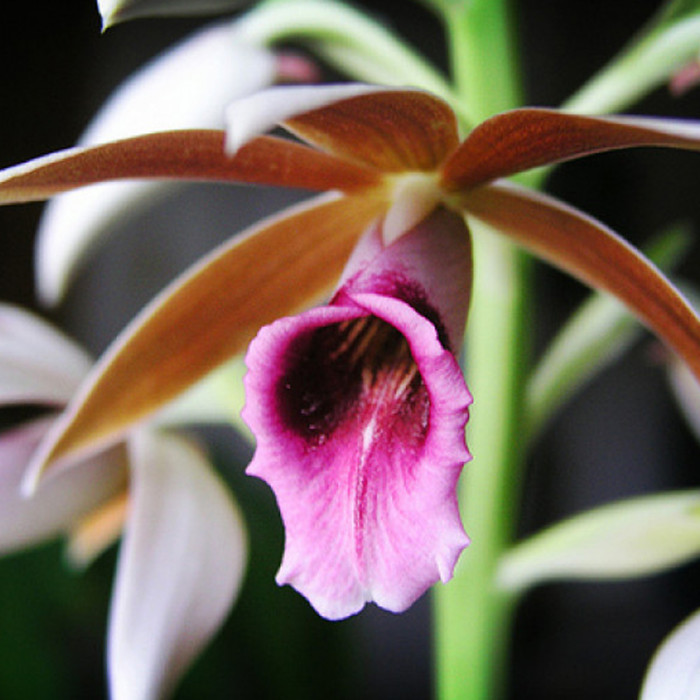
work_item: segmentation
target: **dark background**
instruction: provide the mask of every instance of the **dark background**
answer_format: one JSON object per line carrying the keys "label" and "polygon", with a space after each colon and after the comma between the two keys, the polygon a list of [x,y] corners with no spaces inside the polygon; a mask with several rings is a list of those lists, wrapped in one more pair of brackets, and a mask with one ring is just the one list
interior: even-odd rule
{"label": "dark background", "polygon": [[[210,432],[212,451],[242,504],[251,534],[251,566],[241,600],[216,640],[183,683],[178,698],[424,698],[430,696],[430,615],[427,597],[401,617],[370,608],[357,617],[338,624],[319,620],[297,594],[272,582],[282,548],[282,534],[270,494],[259,484],[241,476],[245,457],[233,460],[230,431]],[[528,468],[521,528],[524,534],[577,511],[615,498],[698,485],[698,449],[669,396],[653,339],[646,337],[620,362],[600,376],[558,416],[534,451]],[[117,27],[101,35],[94,0],[40,0],[19,5],[0,24],[3,99],[0,114],[0,167],[72,144],[112,88],[147,58],[202,23],[190,20],[146,20]],[[510,682],[513,698],[634,698],[649,655],[666,633],[700,604],[698,564],[688,565],[673,573],[630,583],[545,585],[527,596],[517,617]],[[69,573],[62,564],[58,543],[0,560],[0,698],[103,697],[103,639],[115,552],[110,552],[82,576]],[[188,263],[259,216],[294,199],[298,194],[210,186],[194,186],[188,194],[125,228],[92,258],[61,308],[45,311],[98,354],[143,303]],[[640,151],[602,155],[561,167],[550,181],[550,190],[608,223],[637,245],[673,222],[700,222],[697,188],[700,166],[698,155],[676,152]],[[521,0],[518,35],[524,58],[524,77],[530,104],[557,105],[609,59],[658,6],[652,0],[570,0],[564,3]],[[41,209],[40,204],[0,208],[0,299],[36,308],[32,277],[33,235]],[[542,265],[537,274],[536,353],[586,293],[580,285]],[[403,0],[400,13],[392,13],[393,2],[364,3],[440,63],[444,61],[439,25],[420,5]],[[694,117],[700,114],[700,90],[676,101],[662,88],[634,108],[634,112]],[[696,247],[681,268],[681,274],[700,283],[700,255]]]}

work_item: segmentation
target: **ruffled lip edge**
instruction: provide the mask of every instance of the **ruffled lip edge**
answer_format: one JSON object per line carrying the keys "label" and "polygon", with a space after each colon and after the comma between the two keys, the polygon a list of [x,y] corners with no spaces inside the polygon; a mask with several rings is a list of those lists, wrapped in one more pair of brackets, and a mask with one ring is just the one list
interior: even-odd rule
{"label": "ruffled lip edge", "polygon": [[[263,328],[250,345],[246,360],[249,370],[245,378],[247,400],[242,416],[255,435],[285,435],[287,431],[267,401],[251,401],[250,396],[269,396],[280,377],[285,352],[291,339],[301,330],[305,331],[371,314],[389,323],[404,335],[428,390],[430,398],[430,426],[421,454],[421,462],[439,464],[439,471],[430,470],[430,501],[453,523],[435,556],[436,577],[403,591],[382,592],[378,596],[373,589],[340,604],[331,596],[323,596],[298,582],[298,564],[288,558],[286,549],[276,580],[279,585],[290,584],[306,597],[319,614],[329,619],[338,619],[358,613],[369,601],[394,612],[405,610],[439,579],[444,583],[450,580],[459,557],[470,541],[462,526],[456,494],[456,486],[463,467],[471,458],[463,436],[472,400],[456,358],[441,345],[434,324],[422,316],[406,302],[371,293],[344,296],[353,305],[329,306],[312,309],[298,316],[280,319]],[[265,480],[275,492],[284,522],[284,511],[276,490],[278,483],[276,468],[282,458],[289,459],[287,438],[259,441],[255,454],[245,473]]]}

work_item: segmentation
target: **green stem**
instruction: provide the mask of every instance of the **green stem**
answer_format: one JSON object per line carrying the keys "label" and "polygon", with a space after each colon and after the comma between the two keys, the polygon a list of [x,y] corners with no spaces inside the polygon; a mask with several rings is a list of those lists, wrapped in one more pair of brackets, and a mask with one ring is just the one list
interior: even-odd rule
{"label": "green stem", "polygon": [[473,308],[469,324],[467,356],[467,374],[475,400],[467,438],[475,460],[467,466],[461,485],[460,501],[468,531],[473,541],[451,583],[435,591],[436,654],[439,697],[445,700],[492,700],[502,689],[507,657],[512,600],[494,588],[494,576],[500,556],[511,543],[517,510],[522,442],[519,438],[523,389],[523,372],[528,354],[526,337],[528,261],[514,252],[508,242],[487,231],[475,231],[475,250],[476,270]]}
{"label": "green stem", "polygon": [[445,3],[443,14],[448,37],[453,79],[457,90],[470,115],[473,124],[477,124],[495,113],[518,106],[522,102],[517,67],[517,60],[508,0],[477,0],[461,1]]}
{"label": "green stem", "polygon": [[[435,589],[435,648],[438,697],[442,700],[493,700],[504,690],[510,634],[510,624],[515,601],[494,586],[495,571],[500,557],[512,542],[517,509],[523,444],[519,437],[528,354],[529,282],[530,262],[505,239],[473,226],[475,271],[472,307],[466,343],[466,374],[475,399],[467,434],[474,460],[466,467],[460,488],[460,503],[467,528],[473,543],[463,556],[452,583]],[[443,6],[453,58],[453,76],[472,118],[479,121],[494,113],[517,106],[521,101],[508,14],[505,0],[475,0]]]}

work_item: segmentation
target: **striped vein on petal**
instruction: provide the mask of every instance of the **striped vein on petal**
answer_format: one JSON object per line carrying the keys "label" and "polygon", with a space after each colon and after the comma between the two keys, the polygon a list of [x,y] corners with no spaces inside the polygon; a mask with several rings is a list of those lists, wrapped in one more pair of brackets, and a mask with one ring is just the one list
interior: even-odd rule
{"label": "striped vein on petal", "polygon": [[138,136],[100,145],[67,149],[0,171],[0,204],[39,201],[74,188],[117,179],[156,178],[261,184],[305,188],[313,190],[352,190],[377,185],[381,180],[377,173],[288,140],[270,137],[258,137],[232,157],[224,153],[224,133],[216,130],[182,130]]}
{"label": "striped vein on petal", "polygon": [[691,121],[638,117],[596,117],[568,114],[557,110],[537,108],[523,108],[496,115],[476,127],[441,167],[442,182],[446,189],[453,191],[469,189],[493,180],[537,167],[561,162],[610,150],[647,146],[667,147],[700,150],[700,124]]}

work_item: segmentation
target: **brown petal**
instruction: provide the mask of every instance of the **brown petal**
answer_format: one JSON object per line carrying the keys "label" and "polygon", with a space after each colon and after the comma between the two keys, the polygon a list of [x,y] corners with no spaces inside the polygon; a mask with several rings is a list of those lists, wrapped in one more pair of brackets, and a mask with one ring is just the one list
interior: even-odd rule
{"label": "brown petal", "polygon": [[700,380],[700,320],[671,283],[638,251],[601,223],[551,197],[506,184],[493,184],[462,195],[461,201],[468,213],[510,237],[520,245],[592,286],[611,293],[627,305],[634,314],[682,357]]}
{"label": "brown petal", "polygon": [[70,189],[106,180],[142,178],[156,178],[242,182],[297,187],[318,190],[336,189],[347,191],[378,184],[380,177],[378,173],[290,141],[266,136],[255,139],[245,146],[233,157],[224,152],[224,132],[215,130],[185,130],[150,134],[90,147],[73,148],[42,157],[0,172],[0,204],[40,200]]}
{"label": "brown petal", "polygon": [[634,117],[601,118],[575,115],[547,109],[528,108],[510,111],[490,118],[472,131],[459,148],[446,162],[442,171],[443,184],[449,190],[453,191],[471,188],[498,178],[504,177],[536,167],[572,159],[604,151],[640,146],[655,146],[700,149],[700,124],[688,121]]}
{"label": "brown petal", "polygon": [[456,118],[448,104],[429,93],[415,90],[388,90],[371,92],[339,101],[292,118],[284,122],[284,126],[304,140],[341,157],[388,172],[399,172],[408,170],[433,171],[458,145]]}
{"label": "brown petal", "polygon": [[217,249],[170,286],[132,322],[102,358],[40,452],[31,471],[37,479],[45,463],[67,455],[88,453],[118,439],[134,424],[162,406],[228,358],[242,351],[261,325],[306,306],[331,289],[359,236],[372,220],[387,207],[380,197],[348,197],[325,195],[310,203],[294,207],[250,230]]}

